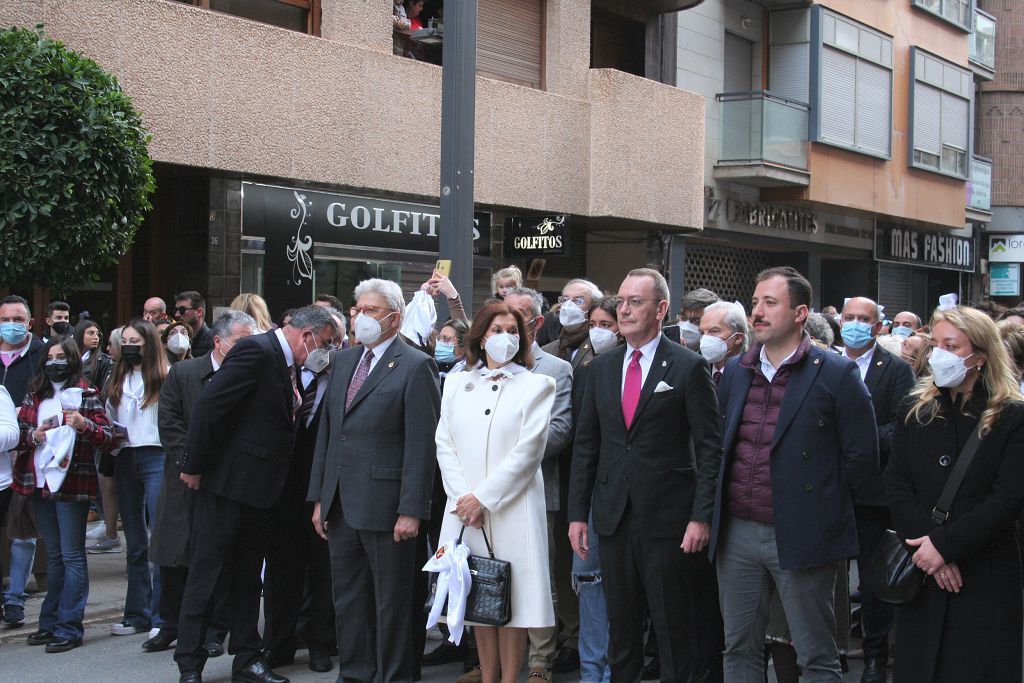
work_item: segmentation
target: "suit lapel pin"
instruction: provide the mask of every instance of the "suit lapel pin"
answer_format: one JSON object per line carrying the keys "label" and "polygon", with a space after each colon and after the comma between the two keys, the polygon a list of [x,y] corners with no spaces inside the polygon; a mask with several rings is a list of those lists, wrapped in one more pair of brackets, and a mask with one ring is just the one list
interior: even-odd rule
{"label": "suit lapel pin", "polygon": [[663,366],[661,367],[667,367],[667,361],[665,360],[663,360],[661,365]]}
{"label": "suit lapel pin", "polygon": [[393,361],[391,361],[388,365],[389,368],[393,368],[395,366],[395,362]]}
{"label": "suit lapel pin", "polygon": [[883,365],[883,362],[881,361],[877,361],[876,364],[876,366],[880,366],[879,367]]}
{"label": "suit lapel pin", "polygon": [[816,358],[814,361],[814,365],[819,365],[820,363],[820,358]]}

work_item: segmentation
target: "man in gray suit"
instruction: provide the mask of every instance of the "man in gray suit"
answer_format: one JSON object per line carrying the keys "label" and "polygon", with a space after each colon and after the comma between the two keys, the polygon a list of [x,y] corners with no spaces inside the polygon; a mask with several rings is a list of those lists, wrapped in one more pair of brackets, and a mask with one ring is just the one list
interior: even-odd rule
{"label": "man in gray suit", "polygon": [[[536,335],[545,322],[541,314],[543,297],[534,290],[526,288],[513,288],[506,291],[505,303],[519,311],[525,320],[534,359],[533,372],[552,377],[556,382],[556,394],[548,430],[548,437],[542,462],[548,525],[549,558],[553,599],[557,608],[559,593],[556,586],[555,557],[557,535],[554,531],[555,518],[560,506],[560,482],[558,456],[570,444],[572,433],[572,367],[569,362],[542,350],[536,341]],[[530,648],[529,663],[531,673],[550,675],[557,645],[557,627],[529,629]]]}
{"label": "man in gray suit", "polygon": [[401,289],[395,282],[371,278],[355,287],[356,311],[353,327],[358,345],[337,353],[322,412],[307,499],[315,504],[312,520],[317,532],[329,542],[339,655],[339,681],[411,681],[413,675],[412,586],[425,559],[416,555],[416,542],[422,520],[428,519],[436,458],[434,436],[439,417],[440,399],[438,371],[433,359],[406,344],[398,334],[404,307]]}

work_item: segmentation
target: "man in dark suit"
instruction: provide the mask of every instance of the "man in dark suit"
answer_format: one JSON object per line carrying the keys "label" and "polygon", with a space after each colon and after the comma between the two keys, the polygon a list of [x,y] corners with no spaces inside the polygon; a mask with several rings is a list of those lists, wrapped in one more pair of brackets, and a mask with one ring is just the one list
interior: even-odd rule
{"label": "man in dark suit", "polygon": [[302,404],[296,377],[313,349],[321,349],[339,334],[337,326],[327,309],[309,305],[294,312],[289,324],[280,329],[239,340],[208,384],[195,407],[182,458],[180,479],[198,492],[194,506],[191,561],[181,611],[175,657],[184,683],[199,681],[206,656],[203,646],[207,624],[206,607],[222,569],[226,572],[229,605],[230,651],[234,656],[232,682],[284,683],[288,680],[273,673],[262,657],[263,644],[258,631],[261,569],[266,547],[269,510],[282,494],[292,460],[296,416]]}
{"label": "man in dark suit", "polygon": [[[908,395],[914,384],[914,374],[909,364],[892,354],[876,343],[875,338],[882,325],[881,311],[877,303],[865,297],[856,297],[847,300],[843,308],[841,333],[844,341],[844,355],[856,363],[872,399],[878,433],[880,467],[854,495],[855,513],[859,542],[858,569],[862,574],[885,530],[892,527],[882,475],[887,464],[900,402]],[[860,583],[861,605],[861,624],[864,637],[864,652],[865,664],[861,679],[862,683],[885,683],[889,632],[894,622],[894,606],[878,599],[862,578]]]}
{"label": "man in dark suit", "polygon": [[412,588],[425,558],[417,556],[415,540],[422,520],[428,520],[436,457],[434,435],[439,417],[440,399],[438,371],[433,359],[406,344],[398,333],[405,305],[400,287],[394,282],[370,278],[355,288],[355,336],[360,345],[338,352],[321,417],[307,499],[314,503],[313,525],[328,542],[332,572],[340,670],[338,681],[411,681],[413,676]]}
{"label": "man in dark suit", "polygon": [[709,306],[720,301],[718,295],[708,289],[698,288],[688,292],[683,296],[676,324],[666,326],[663,330],[663,334],[672,341],[681,344],[694,351],[699,351],[701,332],[700,326],[705,309]]}
{"label": "man in dark suit", "polygon": [[718,478],[710,551],[716,563],[725,628],[724,676],[726,681],[762,681],[764,674],[763,648],[772,583],[777,590],[791,630],[799,664],[807,681],[841,680],[839,653],[833,636],[835,625],[833,598],[838,563],[858,554],[852,495],[878,467],[878,442],[871,400],[853,362],[813,346],[803,329],[812,298],[810,283],[792,267],[771,268],[759,274],[752,302],[753,330],[757,343],[751,350],[728,363],[718,389],[724,422],[722,468]]}
{"label": "man in dark suit", "polygon": [[[150,546],[150,561],[160,566],[161,588],[159,610],[164,623],[157,634],[143,643],[142,648],[149,653],[170,649],[177,636],[178,623],[188,572],[191,527],[195,492],[180,480],[180,466],[193,410],[206,384],[221,366],[227,353],[240,338],[256,333],[256,320],[243,312],[230,309],[219,316],[212,327],[214,350],[205,356],[181,361],[172,366],[160,392],[159,426],[161,443],[166,453],[166,458]],[[210,603],[212,627],[207,634],[205,648],[209,657],[223,654],[223,644],[227,632],[225,592],[226,586],[220,585]]]}
{"label": "man in dark suit", "polygon": [[588,554],[587,521],[590,513],[601,544],[600,561],[607,599],[610,630],[608,656],[612,680],[636,681],[643,670],[643,606],[648,605],[659,643],[662,681],[687,681],[704,675],[701,636],[696,627],[695,592],[712,589],[699,580],[708,573],[693,570],[708,540],[716,477],[721,457],[716,397],[707,362],[702,357],[663,337],[660,326],[669,308],[667,282],[657,270],[639,269],[630,272],[618,290],[618,324],[626,344],[596,357],[589,366],[575,437],[569,499],[569,535],[574,551],[584,560]]}

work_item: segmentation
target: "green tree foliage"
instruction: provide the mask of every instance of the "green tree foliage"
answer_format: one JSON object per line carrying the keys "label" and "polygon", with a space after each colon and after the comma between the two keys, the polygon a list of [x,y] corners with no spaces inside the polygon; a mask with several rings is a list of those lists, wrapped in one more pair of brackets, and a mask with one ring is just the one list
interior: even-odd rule
{"label": "green tree foliage", "polygon": [[128,95],[122,91],[115,78],[92,60],[44,36],[41,25],[35,31],[14,28],[0,32],[0,286],[17,287],[46,286],[59,295],[97,278],[100,270],[116,262],[128,250],[150,204],[147,196],[155,188],[147,146],[150,137]]}

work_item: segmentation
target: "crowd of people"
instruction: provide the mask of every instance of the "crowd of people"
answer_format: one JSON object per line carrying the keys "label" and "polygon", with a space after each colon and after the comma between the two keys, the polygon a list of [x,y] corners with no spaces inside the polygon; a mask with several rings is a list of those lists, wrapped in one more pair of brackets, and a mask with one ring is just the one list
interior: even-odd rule
{"label": "crowd of people", "polygon": [[[655,269],[635,269],[610,293],[586,279],[569,280],[552,306],[511,266],[493,274],[493,296],[470,318],[453,284],[437,271],[408,302],[398,283],[375,278],[358,283],[349,308],[332,293],[273,318],[261,296],[245,293],[211,321],[200,292],[145,301],[141,315],[107,334],[91,319],[73,324],[69,305],[52,301],[38,337],[28,301],[14,294],[0,299],[0,453],[0,506],[11,541],[10,581],[3,595],[3,624],[23,626],[25,591],[38,538],[47,550],[47,591],[30,644],[58,654],[83,645],[89,553],[126,552],[124,616],[110,628],[113,635],[148,634],[140,646],[149,653],[172,650],[182,683],[200,682],[206,659],[232,653],[232,681],[287,682],[275,671],[307,649],[310,670],[339,671],[338,681],[418,681],[423,667],[461,660],[461,683],[512,683],[525,665],[536,683],[576,670],[584,683],[639,680],[761,682],[770,663],[779,681],[839,681],[846,668],[853,588],[863,640],[864,683],[885,682],[892,658],[894,681],[1021,681],[1024,614],[1017,522],[1024,506],[1024,309],[959,306],[946,295],[927,321],[908,310],[889,318],[878,303],[860,295],[815,313],[809,281],[791,267],[769,268],[758,275],[749,308],[704,289],[689,291],[672,314],[667,282]],[[510,619],[499,625],[464,620],[454,593],[432,588],[431,573],[445,553],[494,557],[511,563]],[[888,529],[894,529],[926,579],[916,598],[897,606],[879,599],[864,575]],[[977,447],[957,494],[940,520],[936,504],[960,456]],[[426,626],[439,620],[446,641],[426,652]],[[849,561],[862,573],[857,586],[850,586]]]}

